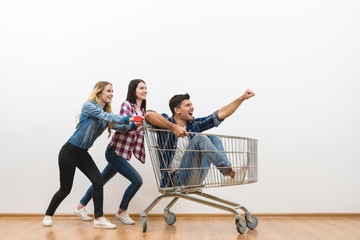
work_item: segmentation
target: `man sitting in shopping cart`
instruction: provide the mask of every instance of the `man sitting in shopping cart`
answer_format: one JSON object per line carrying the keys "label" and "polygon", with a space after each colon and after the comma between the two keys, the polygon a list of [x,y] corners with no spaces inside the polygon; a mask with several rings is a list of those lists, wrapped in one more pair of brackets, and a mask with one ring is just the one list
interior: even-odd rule
{"label": "man sitting in shopping cart", "polygon": [[173,96],[168,103],[173,116],[170,117],[166,114],[159,114],[154,111],[148,111],[145,117],[146,121],[154,128],[162,128],[170,130],[172,132],[164,131],[159,131],[157,139],[160,150],[161,148],[161,161],[160,165],[161,173],[161,180],[160,187],[164,188],[176,186],[195,186],[201,184],[206,176],[211,163],[225,176],[229,176],[234,178],[235,174],[225,153],[220,139],[215,136],[209,136],[198,134],[191,134],[191,131],[195,133],[204,131],[218,126],[223,120],[231,115],[236,111],[243,101],[255,96],[254,92],[248,89],[244,94],[229,104],[225,106],[206,117],[198,118],[193,117],[194,108],[190,99],[189,94],[181,94]]}

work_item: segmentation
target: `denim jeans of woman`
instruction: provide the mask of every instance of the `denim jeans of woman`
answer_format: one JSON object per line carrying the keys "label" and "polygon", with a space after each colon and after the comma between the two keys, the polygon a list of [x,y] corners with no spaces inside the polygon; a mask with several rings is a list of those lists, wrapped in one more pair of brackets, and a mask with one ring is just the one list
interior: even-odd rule
{"label": "denim jeans of woman", "polygon": [[[142,177],[128,161],[122,158],[113,151],[109,146],[106,150],[105,154],[108,164],[102,172],[102,176],[105,184],[114,176],[119,173],[130,181],[131,183],[126,190],[124,194],[121,202],[119,207],[123,210],[127,210],[130,202],[143,183]],[[87,191],[83,198],[79,202],[85,206],[86,206],[91,199],[92,195],[92,191],[93,185]]]}
{"label": "denim jeans of woman", "polygon": [[74,146],[68,142],[64,144],[64,145],[60,151],[59,156],[60,182],[60,188],[54,195],[52,199],[46,212],[46,215],[53,216],[56,210],[60,204],[66,197],[70,193],[73,183],[76,167],[80,169],[89,179],[92,183],[94,187],[93,195],[94,201],[94,210],[95,218],[102,217],[103,215],[103,182],[101,174],[87,150]]}

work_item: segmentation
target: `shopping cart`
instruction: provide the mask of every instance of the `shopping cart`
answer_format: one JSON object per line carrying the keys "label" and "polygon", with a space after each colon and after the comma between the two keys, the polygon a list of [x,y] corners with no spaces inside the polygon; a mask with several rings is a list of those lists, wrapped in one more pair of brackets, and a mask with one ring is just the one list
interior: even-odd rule
{"label": "shopping cart", "polygon": [[[179,171],[189,170],[197,172],[199,177],[198,181],[184,185],[179,185],[173,178],[176,169],[172,169],[169,165],[168,159],[173,156],[176,149],[177,138],[168,130],[145,127],[145,136],[159,192],[163,193],[153,201],[140,215],[143,233],[147,231],[147,215],[156,204],[163,198],[173,198],[169,204],[164,208],[164,219],[167,224],[171,225],[175,223],[176,219],[176,215],[169,209],[181,198],[210,206],[230,212],[235,215],[235,222],[237,231],[242,234],[245,233],[247,228],[254,229],[258,226],[258,219],[250,213],[244,206],[201,192],[205,188],[222,187],[238,185],[256,183],[258,177],[257,140],[249,138],[210,134],[198,133],[189,133],[189,139],[193,139],[197,135],[211,139],[211,141],[220,141],[220,147],[217,147],[217,151],[211,150],[184,150],[192,154],[198,154],[202,155],[213,154],[224,154],[231,163],[231,167],[235,174],[234,179],[219,172],[221,171],[226,173],[226,167],[217,166],[207,164],[188,169],[180,168]],[[244,213],[244,218],[236,211],[240,208]]]}

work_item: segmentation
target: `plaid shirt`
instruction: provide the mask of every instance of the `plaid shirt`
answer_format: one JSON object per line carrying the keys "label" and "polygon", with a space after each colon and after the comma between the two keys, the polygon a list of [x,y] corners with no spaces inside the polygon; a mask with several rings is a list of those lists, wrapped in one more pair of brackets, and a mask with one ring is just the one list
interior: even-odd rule
{"label": "plaid shirt", "polygon": [[[164,151],[162,155],[162,160],[160,165],[161,171],[161,180],[160,187],[171,187],[171,182],[168,170],[168,165],[169,167],[175,153],[176,152],[172,150],[176,148],[178,138],[171,132],[158,132],[158,144],[161,149],[170,149]],[[214,113],[206,117],[200,118],[195,118],[194,120],[187,122],[186,129],[187,132],[201,132],[218,126],[221,122],[218,117],[218,111],[215,111]],[[163,113],[162,116],[172,123],[176,124],[173,116],[171,117]],[[189,134],[188,138],[192,139],[194,136],[194,134]],[[159,128],[160,127],[152,126],[155,128]]]}
{"label": "plaid shirt", "polygon": [[[126,160],[130,160],[133,152],[136,158],[143,163],[145,163],[145,159],[144,136],[144,132],[143,127],[141,127],[129,132],[122,132],[116,131],[108,145],[110,147],[121,157]],[[137,113],[135,104],[125,101],[121,106],[120,115],[131,117],[138,115],[144,116],[144,109],[141,109],[141,113]]]}

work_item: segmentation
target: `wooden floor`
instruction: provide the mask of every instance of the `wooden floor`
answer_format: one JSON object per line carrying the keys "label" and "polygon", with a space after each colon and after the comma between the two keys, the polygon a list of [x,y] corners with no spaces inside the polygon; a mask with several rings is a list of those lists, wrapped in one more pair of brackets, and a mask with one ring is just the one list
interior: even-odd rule
{"label": "wooden floor", "polygon": [[234,217],[220,216],[222,217],[206,216],[178,216],[175,225],[167,225],[164,221],[162,217],[148,217],[147,228],[147,232],[143,233],[139,217],[133,217],[136,222],[136,225],[124,225],[118,221],[113,217],[108,217],[109,220],[117,225],[117,229],[93,229],[92,222],[85,222],[73,217],[53,217],[53,227],[42,227],[42,217],[39,216],[25,217],[0,216],[0,240],[25,240],[33,239],[40,240],[44,239],[49,240],[75,240],[79,239],[84,240],[120,239],[125,240],[129,239],[134,240],[142,239],[147,240],[160,240],[164,239],[169,240],[177,239],[186,240],[222,240],[233,239],[256,240],[330,240],[360,240],[360,216],[285,216],[281,217],[263,216],[258,216],[259,224],[255,230],[249,230],[244,234],[239,234],[236,229]]}

